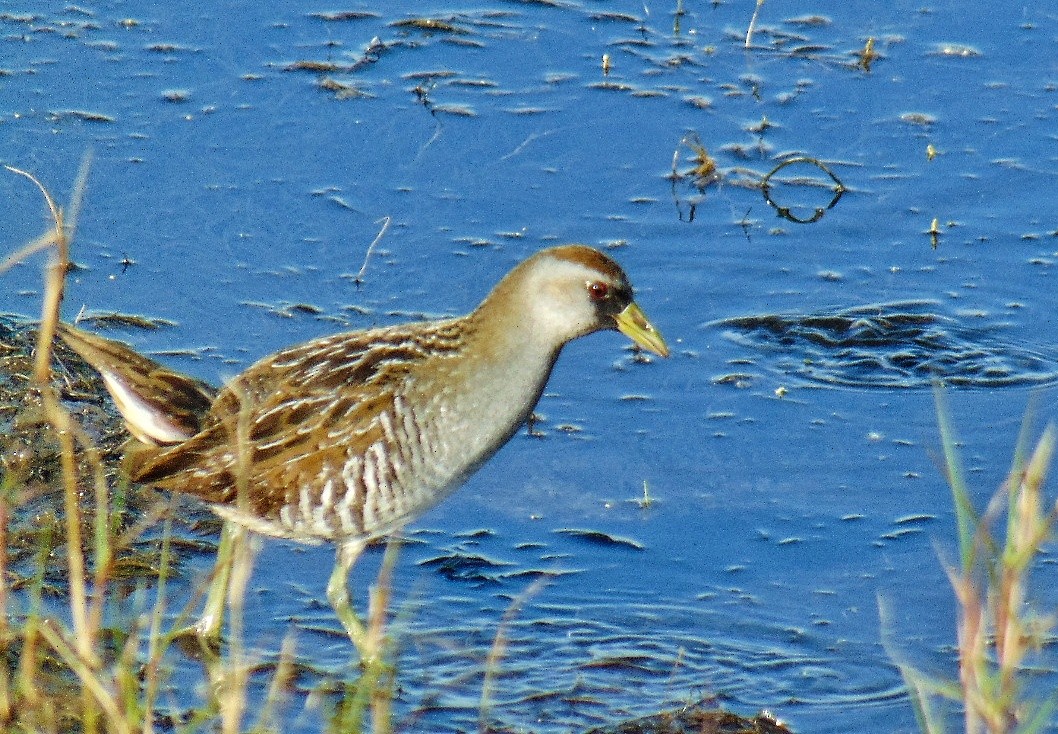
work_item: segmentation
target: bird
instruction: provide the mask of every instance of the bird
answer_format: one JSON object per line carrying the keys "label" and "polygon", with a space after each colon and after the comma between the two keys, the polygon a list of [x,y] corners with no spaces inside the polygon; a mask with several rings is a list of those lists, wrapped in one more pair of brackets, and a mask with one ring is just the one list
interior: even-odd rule
{"label": "bird", "polygon": [[[199,498],[233,529],[313,544],[328,541],[337,545],[335,563],[326,595],[353,644],[363,652],[366,633],[352,606],[348,588],[350,570],[368,543],[394,533],[448,496],[513,437],[531,416],[564,345],[596,331],[619,330],[640,348],[665,358],[670,355],[666,342],[635,301],[627,275],[611,257],[586,245],[564,245],[539,251],[513,267],[469,315],[336,333],[291,346],[261,359],[219,388],[167,368],[122,343],[62,323],[57,334],[100,374],[131,436],[125,447],[124,465],[132,481]],[[198,631],[219,633],[220,613],[208,603]]]}

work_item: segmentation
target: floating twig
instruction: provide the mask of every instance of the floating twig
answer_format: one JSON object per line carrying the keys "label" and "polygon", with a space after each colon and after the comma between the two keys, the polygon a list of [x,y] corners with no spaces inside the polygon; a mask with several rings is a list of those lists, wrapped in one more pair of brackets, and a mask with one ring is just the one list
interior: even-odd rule
{"label": "floating twig", "polygon": [[354,278],[354,282],[359,285],[363,282],[363,278],[370,258],[375,248],[387,231],[391,222],[391,217],[386,216],[379,220],[375,223],[382,222],[382,227],[372,242],[367,249],[362,266]]}
{"label": "floating twig", "polygon": [[[761,188],[767,203],[774,208],[779,216],[789,221],[801,224],[815,223],[824,215],[826,211],[834,207],[847,190],[843,183],[830,169],[826,164],[814,157],[798,156],[781,162],[765,175],[761,182]],[[804,163],[812,165],[824,172],[834,182],[834,195],[830,202],[824,207],[815,207],[812,216],[805,218],[799,217],[793,214],[791,208],[777,203],[771,196],[771,179],[778,172],[788,166],[800,163]]]}
{"label": "floating twig", "polygon": [[745,42],[745,48],[752,48],[752,37],[755,31],[756,26],[760,10],[765,0],[756,0],[756,5],[747,30]]}

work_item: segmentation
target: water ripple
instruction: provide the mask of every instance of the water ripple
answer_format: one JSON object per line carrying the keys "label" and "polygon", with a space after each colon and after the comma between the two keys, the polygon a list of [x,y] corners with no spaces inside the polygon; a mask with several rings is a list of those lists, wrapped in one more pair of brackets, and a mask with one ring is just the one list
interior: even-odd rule
{"label": "water ripple", "polygon": [[996,387],[1045,385],[1058,381],[1058,361],[1053,353],[1001,339],[1007,325],[979,318],[951,317],[940,314],[937,301],[911,301],[870,305],[814,314],[765,314],[728,318],[707,325],[722,328],[729,339],[775,360],[769,367],[814,383],[851,387],[926,388],[937,378],[952,386],[992,388]]}

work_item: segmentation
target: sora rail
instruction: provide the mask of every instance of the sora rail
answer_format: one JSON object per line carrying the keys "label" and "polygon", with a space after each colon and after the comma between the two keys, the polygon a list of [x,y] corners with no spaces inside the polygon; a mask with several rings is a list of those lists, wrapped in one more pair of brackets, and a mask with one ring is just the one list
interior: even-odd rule
{"label": "sora rail", "polygon": [[[396,531],[450,494],[512,437],[534,409],[562,347],[573,339],[601,330],[619,330],[644,349],[668,357],[666,342],[635,303],[627,276],[613,260],[589,246],[569,245],[540,251],[512,269],[473,312],[463,317],[341,333],[286,348],[257,362],[219,390],[166,368],[121,344],[65,325],[59,335],[99,372],[134,438],[126,447],[126,466],[132,480],[201,498],[223,519],[258,533],[310,543],[330,540],[338,545],[336,564],[327,587],[328,598],[354,644],[363,652],[364,632],[348,598],[348,572],[368,542]],[[199,631],[217,633],[221,616],[208,606]]]}

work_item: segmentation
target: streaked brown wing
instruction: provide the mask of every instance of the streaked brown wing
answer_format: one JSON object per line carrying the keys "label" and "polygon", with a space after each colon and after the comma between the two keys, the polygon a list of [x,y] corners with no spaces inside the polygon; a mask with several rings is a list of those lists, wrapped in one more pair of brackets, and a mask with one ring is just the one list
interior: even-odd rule
{"label": "streaked brown wing", "polygon": [[133,480],[191,494],[211,502],[232,503],[236,500],[239,422],[244,421],[243,435],[248,435],[248,500],[258,514],[274,516],[280,505],[292,502],[303,485],[322,486],[321,476],[339,476],[349,456],[359,456],[383,436],[379,418],[383,412],[392,411],[394,396],[413,364],[427,357],[427,352],[415,344],[396,339],[400,332],[389,330],[383,340],[373,333],[333,336],[283,351],[256,364],[222,389],[207,418],[204,429],[186,442],[159,450],[130,453],[128,466]]}

